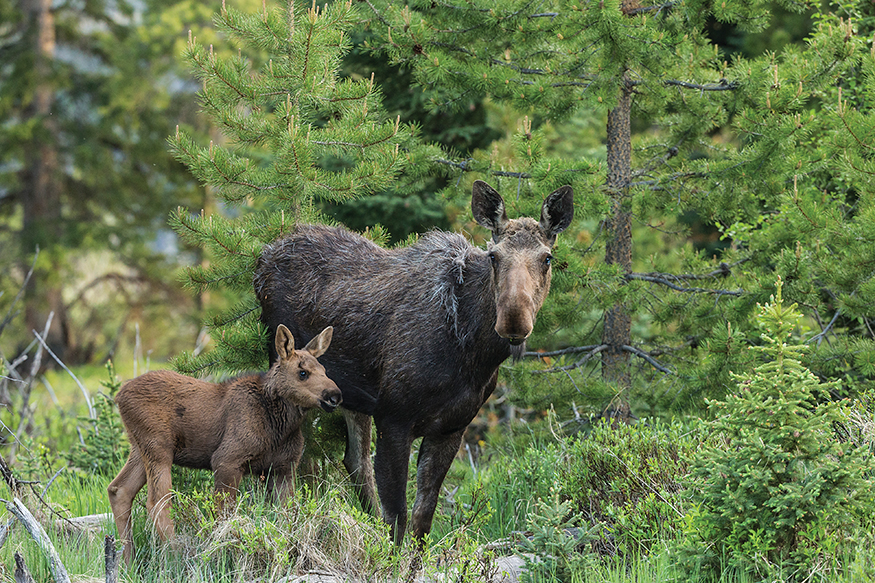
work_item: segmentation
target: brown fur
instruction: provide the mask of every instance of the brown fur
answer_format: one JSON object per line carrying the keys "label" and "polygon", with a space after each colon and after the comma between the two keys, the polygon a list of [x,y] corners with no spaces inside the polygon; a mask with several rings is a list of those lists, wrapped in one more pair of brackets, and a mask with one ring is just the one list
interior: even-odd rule
{"label": "brown fur", "polygon": [[131,451],[127,463],[107,489],[120,538],[124,541],[124,559],[130,563],[133,551],[131,536],[131,509],[134,496],[147,483],[147,510],[162,541],[173,536],[174,527],[169,515],[172,465],[213,470],[220,513],[225,505],[232,505],[241,479],[246,474],[267,474],[269,486],[280,499],[288,494],[294,469],[301,457],[304,443],[301,428],[304,410],[319,406],[331,412],[342,401],[341,393],[316,358],[324,353],[331,341],[333,329],[329,327],[311,340],[303,350],[295,351],[293,337],[285,326],[277,328],[274,347],[279,357],[267,373],[245,376],[220,383],[213,383],[181,375],[172,371],[153,371],[126,382],[115,398],[129,436]]}
{"label": "brown fur", "polygon": [[[474,247],[460,235],[436,231],[427,234],[410,247],[388,250],[344,229],[300,224],[293,233],[264,247],[254,277],[255,290],[262,307],[262,321],[271,331],[282,324],[304,339],[328,324],[338,325],[333,350],[324,359],[343,394],[349,436],[344,461],[364,505],[377,508],[374,481],[378,489],[384,519],[391,525],[396,543],[402,540],[407,521],[406,489],[411,442],[422,436],[417,472],[417,493],[412,516],[412,534],[419,539],[429,532],[442,483],[461,442],[463,432],[495,387],[499,365],[510,356],[520,357],[551,284],[550,250],[558,234],[570,224],[573,216],[573,193],[568,185],[550,194],[542,205],[540,221],[529,218],[507,219],[503,198],[484,182],[476,181],[473,188],[472,208],[475,219],[494,234],[485,251]],[[375,462],[371,466],[371,415],[377,430]]]}

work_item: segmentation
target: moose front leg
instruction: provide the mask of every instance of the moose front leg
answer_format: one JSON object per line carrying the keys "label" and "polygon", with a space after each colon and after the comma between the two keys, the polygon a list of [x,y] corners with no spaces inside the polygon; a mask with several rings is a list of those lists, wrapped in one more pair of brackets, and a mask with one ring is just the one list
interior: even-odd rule
{"label": "moose front leg", "polygon": [[406,488],[408,475],[408,467],[412,440],[410,428],[406,426],[396,426],[382,427],[378,424],[374,470],[384,520],[390,527],[390,535],[395,544],[400,546],[406,529],[407,519]]}
{"label": "moose front leg", "polygon": [[371,417],[363,413],[342,409],[347,428],[347,443],[343,462],[352,482],[362,507],[365,511],[375,515],[380,507],[376,494],[374,471],[371,459],[372,425]]}
{"label": "moose front leg", "polygon": [[443,436],[427,436],[422,439],[417,465],[417,492],[413,508],[411,523],[411,536],[421,545],[424,538],[430,531],[440,492],[441,487],[448,471],[460,447],[464,430]]}

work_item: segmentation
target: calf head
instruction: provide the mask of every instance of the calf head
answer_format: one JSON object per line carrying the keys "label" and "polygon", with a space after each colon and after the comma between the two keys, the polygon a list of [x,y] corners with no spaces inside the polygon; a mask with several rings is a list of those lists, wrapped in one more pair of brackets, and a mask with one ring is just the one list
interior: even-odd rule
{"label": "calf head", "polygon": [[573,192],[571,186],[562,186],[547,197],[542,205],[540,221],[525,217],[509,220],[506,215],[504,201],[497,191],[484,182],[477,180],[473,185],[472,208],[475,220],[481,225],[492,231],[492,240],[487,245],[487,251],[492,262],[496,309],[495,332],[515,346],[521,345],[532,332],[536,316],[544,301],[549,290],[551,278],[551,250],[559,233],[567,228],[573,219]]}
{"label": "calf head", "polygon": [[278,358],[267,374],[265,386],[268,395],[285,399],[303,408],[319,407],[331,413],[342,401],[341,392],[333,381],[327,377],[325,369],[317,360],[327,349],[332,339],[333,329],[330,325],[316,336],[301,350],[295,350],[293,336],[287,327],[281,324],[277,328],[275,339],[275,346]]}

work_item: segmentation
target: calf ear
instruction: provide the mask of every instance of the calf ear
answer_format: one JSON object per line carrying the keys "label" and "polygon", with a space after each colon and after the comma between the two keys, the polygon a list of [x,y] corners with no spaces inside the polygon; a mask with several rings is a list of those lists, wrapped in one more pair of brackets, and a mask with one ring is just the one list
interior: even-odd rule
{"label": "calf ear", "polygon": [[294,339],[289,329],[285,325],[280,324],[277,329],[275,339],[275,347],[279,360],[286,360],[292,356],[294,352]]}
{"label": "calf ear", "polygon": [[504,201],[498,192],[486,183],[478,179],[473,185],[472,194],[472,207],[473,215],[478,224],[491,230],[493,234],[493,240],[498,240],[503,232],[507,219]]}
{"label": "calf ear", "polygon": [[315,337],[305,346],[304,350],[310,352],[313,356],[317,358],[326,352],[330,344],[333,334],[333,327],[328,325],[320,334]]}
{"label": "calf ear", "polygon": [[555,242],[557,235],[568,227],[572,221],[574,213],[573,202],[573,188],[569,185],[561,187],[549,195],[545,200],[542,206],[540,222],[540,228],[551,245]]}

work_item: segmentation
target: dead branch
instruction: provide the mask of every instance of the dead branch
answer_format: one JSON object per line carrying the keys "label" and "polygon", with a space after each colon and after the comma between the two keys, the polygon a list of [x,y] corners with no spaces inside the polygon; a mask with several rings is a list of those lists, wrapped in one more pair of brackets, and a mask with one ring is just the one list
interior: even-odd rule
{"label": "dead branch", "polygon": [[0,322],[0,334],[1,336],[5,326],[18,314],[14,313],[13,314],[15,306],[20,299],[26,289],[27,285],[33,274],[39,254],[39,248],[37,245],[35,252],[34,258],[30,268],[21,286],[11,304],[2,322]]}
{"label": "dead branch", "polygon": [[20,553],[15,552],[14,556],[15,564],[16,564],[14,576],[16,583],[36,583],[27,568],[24,560]]}
{"label": "dead branch", "polygon": [[[726,295],[738,297],[744,294],[744,290],[728,290],[693,287],[684,287],[672,282],[669,278],[676,279],[682,279],[678,276],[674,276],[669,274],[652,274],[630,273],[623,276],[628,280],[638,280],[661,284],[676,291],[688,293],[704,293],[717,295],[719,296]],[[721,273],[719,270],[711,273]]]}
{"label": "dead branch", "polygon": [[107,535],[105,538],[105,579],[106,583],[117,583],[118,579],[118,574],[119,558],[118,553],[115,547],[115,538],[111,535]]}
{"label": "dead branch", "polygon": [[56,583],[70,583],[70,578],[58,554],[46,532],[20,500],[16,496],[11,502],[5,501],[7,509],[11,513],[19,520],[47,557],[53,577]]}
{"label": "dead branch", "polygon": [[591,351],[601,345],[590,345],[588,346],[571,347],[554,351],[546,352],[539,352],[529,351],[524,353],[524,357],[533,357],[542,358],[560,356],[570,354],[574,354]]}
{"label": "dead branch", "polygon": [[596,346],[573,364],[537,371],[533,371],[534,374],[542,374],[572,370],[582,366],[593,357],[610,347],[608,344],[602,344],[597,346]]}
{"label": "dead branch", "polygon": [[621,347],[623,351],[633,354],[645,360],[658,370],[666,374],[674,374],[671,370],[662,365],[658,362],[649,354],[637,348],[627,345],[622,345]]}
{"label": "dead branch", "polygon": [[79,387],[85,398],[89,413],[89,417],[93,419],[97,418],[88,392],[76,375],[59,359],[49,347],[42,336],[34,330],[31,330],[37,339],[42,346],[49,354],[73,379]]}

